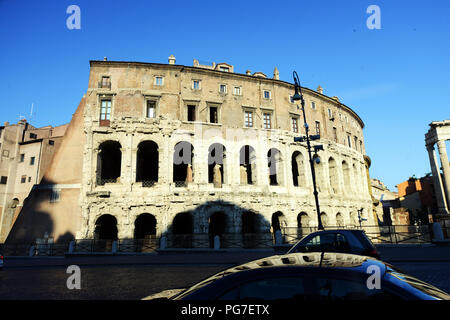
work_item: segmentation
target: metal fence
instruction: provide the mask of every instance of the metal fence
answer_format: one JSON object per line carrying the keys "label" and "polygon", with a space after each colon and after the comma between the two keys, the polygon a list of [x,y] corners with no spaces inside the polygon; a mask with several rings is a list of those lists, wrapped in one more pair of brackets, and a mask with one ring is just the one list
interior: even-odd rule
{"label": "metal fence", "polygon": [[[185,249],[196,248],[200,249],[215,248],[214,235],[206,233],[197,233],[195,234],[165,234],[163,239],[154,235],[144,239],[127,239],[111,240],[89,239],[77,239],[67,243],[59,243],[39,242],[28,244],[0,244],[0,253],[6,256],[61,256],[67,253],[140,253],[153,252],[159,249],[167,248],[172,249],[176,248]],[[217,245],[222,249],[230,248],[253,249],[264,249],[273,248],[275,244],[291,245],[311,233],[317,231],[317,227],[305,227],[301,228],[285,227],[280,230],[281,234],[276,235],[270,232],[254,233],[226,233],[219,235]],[[412,244],[431,243],[433,235],[431,226],[425,225],[396,225],[392,226],[363,226],[362,228],[374,244]],[[324,230],[337,229],[361,229],[358,227],[327,226]],[[276,242],[278,236],[282,243]]]}

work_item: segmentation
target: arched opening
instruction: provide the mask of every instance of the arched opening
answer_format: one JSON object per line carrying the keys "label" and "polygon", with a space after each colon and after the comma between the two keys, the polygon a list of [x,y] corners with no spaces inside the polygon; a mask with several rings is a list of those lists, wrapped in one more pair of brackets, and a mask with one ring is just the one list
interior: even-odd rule
{"label": "arched opening", "polygon": [[329,225],[328,218],[327,214],[324,212],[323,211],[320,215],[321,220],[323,227],[325,227]]}
{"label": "arched opening", "polygon": [[143,187],[148,187],[153,186],[154,183],[158,181],[159,159],[158,145],[152,141],[142,141],[138,146],[136,165],[136,182],[142,182]]}
{"label": "arched opening", "polygon": [[94,235],[95,239],[102,240],[117,240],[118,236],[117,221],[115,217],[109,214],[104,214],[98,218],[95,224],[95,228]]}
{"label": "arched opening", "polygon": [[269,174],[269,184],[272,185],[282,185],[283,183],[282,158],[281,153],[278,149],[274,148],[271,148],[268,152],[267,156],[268,160]]}
{"label": "arched opening", "polygon": [[350,225],[354,226],[352,227],[357,227],[359,224],[358,220],[358,216],[356,212],[350,212],[349,215]]}
{"label": "arched opening", "polygon": [[337,164],[335,160],[331,157],[330,157],[328,161],[329,169],[329,181],[331,189],[330,191],[335,194],[339,193],[339,184],[337,168]]}
{"label": "arched opening", "polygon": [[259,226],[257,214],[251,211],[244,211],[242,214],[242,230],[243,242],[244,248],[255,248],[257,245],[256,232],[257,234],[259,230]]}
{"label": "arched opening", "polygon": [[221,242],[223,242],[223,235],[226,231],[227,223],[227,218],[224,212],[214,212],[209,218],[209,227],[210,243],[210,247],[214,249],[214,238],[215,236],[219,236],[221,238]]}
{"label": "arched opening", "polygon": [[135,223],[134,238],[137,239],[147,239],[152,238],[156,236],[156,226],[157,222],[155,217],[151,214],[147,213],[143,213],[136,218]]}
{"label": "arched opening", "polygon": [[256,156],[255,149],[248,145],[244,145],[240,150],[240,184],[256,184]]}
{"label": "arched opening", "polygon": [[193,153],[194,149],[192,145],[188,142],[183,141],[176,144],[174,148],[173,165],[173,181],[177,187],[185,186],[189,183],[193,181]]}
{"label": "arched opening", "polygon": [[226,149],[222,144],[218,143],[214,143],[209,147],[208,152],[208,179],[209,183],[213,183],[215,187],[221,188],[222,184],[226,183],[224,174],[225,168],[225,163]]}
{"label": "arched opening", "polygon": [[156,233],[156,226],[157,222],[155,217],[148,213],[143,213],[136,218],[135,223],[134,237],[135,241],[135,252],[147,252],[152,251],[157,248]]}
{"label": "arched opening", "polygon": [[336,226],[340,228],[343,228],[344,226],[344,219],[342,214],[338,212],[336,215]]}
{"label": "arched opening", "polygon": [[306,182],[305,176],[304,159],[304,158],[301,152],[297,151],[296,151],[292,153],[291,164],[293,181],[293,185],[297,187],[300,186],[305,186]]}
{"label": "arched opening", "polygon": [[103,185],[106,183],[115,183],[119,181],[121,174],[121,160],[122,156],[120,143],[116,141],[107,141],[102,143],[99,147],[97,162],[97,173],[98,185]]}
{"label": "arched opening", "polygon": [[172,241],[169,241],[169,246],[179,248],[188,248],[192,247],[193,218],[190,212],[181,212],[176,215],[173,220],[172,225]]}
{"label": "arched opening", "polygon": [[310,219],[307,213],[306,212],[302,212],[298,214],[297,219],[297,235],[299,239],[305,236],[311,232],[310,227]]}
{"label": "arched opening", "polygon": [[342,167],[344,182],[344,186],[347,193],[350,193],[351,191],[350,174],[350,168],[346,161],[343,161],[342,163]]}

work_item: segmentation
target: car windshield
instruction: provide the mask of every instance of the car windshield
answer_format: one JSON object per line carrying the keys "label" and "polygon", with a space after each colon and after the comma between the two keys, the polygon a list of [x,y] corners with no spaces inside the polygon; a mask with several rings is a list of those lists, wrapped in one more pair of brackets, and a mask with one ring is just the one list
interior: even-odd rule
{"label": "car windshield", "polygon": [[431,285],[411,276],[404,273],[397,268],[391,265],[386,264],[387,268],[386,269],[386,273],[387,273],[401,281],[426,294],[432,297],[439,299],[448,300],[450,299],[450,295],[439,289]]}

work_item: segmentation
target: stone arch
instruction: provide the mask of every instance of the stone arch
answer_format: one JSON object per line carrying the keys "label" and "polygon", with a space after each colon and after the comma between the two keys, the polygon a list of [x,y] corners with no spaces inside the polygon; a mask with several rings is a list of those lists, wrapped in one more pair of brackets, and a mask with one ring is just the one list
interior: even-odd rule
{"label": "stone arch", "polygon": [[272,185],[283,185],[284,183],[283,160],[282,155],[279,149],[275,148],[271,148],[268,152],[267,154],[269,173],[269,184]]}
{"label": "stone arch", "polygon": [[138,216],[137,217],[134,224],[135,225],[134,234],[134,238],[137,239],[147,239],[156,236],[156,233],[157,221],[154,215],[147,213],[143,213]]}
{"label": "stone arch", "polygon": [[185,141],[181,141],[174,145],[173,162],[173,182],[178,186],[183,186],[190,182],[192,182],[194,177],[193,166],[194,148],[192,144]]}
{"label": "stone arch", "polygon": [[344,159],[342,162],[342,170],[344,182],[344,188],[347,193],[350,193],[351,191],[351,186],[350,177],[351,175],[350,170],[351,170],[349,165],[348,164]]}
{"label": "stone arch", "polygon": [[342,214],[339,211],[336,215],[336,226],[340,228],[341,228],[345,226],[344,222],[344,218]]}
{"label": "stone arch", "polygon": [[107,214],[103,214],[97,219],[95,223],[94,238],[100,240],[116,240],[118,239],[118,235],[117,220],[113,215]]}
{"label": "stone arch", "polygon": [[292,155],[291,161],[291,165],[293,181],[293,185],[297,187],[300,186],[305,186],[306,184],[305,163],[303,154],[299,151],[294,151]]}
{"label": "stone arch", "polygon": [[97,158],[97,179],[98,185],[103,185],[106,183],[115,183],[120,181],[121,171],[121,166],[122,156],[121,145],[118,141],[108,140],[99,145],[98,153]]}
{"label": "stone arch", "polygon": [[325,227],[329,226],[329,224],[328,215],[324,212],[323,211],[320,215],[321,220],[323,227]]}
{"label": "stone arch", "polygon": [[219,143],[213,143],[208,150],[208,183],[214,183],[214,187],[222,187],[222,183],[223,184],[227,183],[226,178],[225,169],[226,171],[226,150],[224,145]]}
{"label": "stone arch", "polygon": [[359,224],[358,220],[358,216],[356,212],[355,211],[351,211],[350,213],[349,211],[349,224],[354,227],[357,227]]}
{"label": "stone arch", "polygon": [[244,145],[240,150],[240,184],[256,184],[257,179],[256,158],[256,154],[255,150],[252,146],[248,145]]}
{"label": "stone arch", "polygon": [[328,160],[329,179],[330,187],[330,192],[336,194],[340,193],[339,192],[339,179],[338,175],[337,164],[333,157],[330,157]]}
{"label": "stone arch", "polygon": [[311,220],[307,213],[305,212],[300,212],[297,216],[297,237],[300,238],[310,233],[310,224]]}
{"label": "stone arch", "polygon": [[278,230],[280,230],[280,231],[287,226],[286,219],[286,218],[282,212],[280,211],[278,211],[274,213],[273,212],[271,220],[272,224],[272,229],[274,233]]}
{"label": "stone arch", "polygon": [[159,150],[158,146],[155,142],[150,140],[146,140],[141,142],[138,146],[137,154],[136,159],[136,182],[143,182],[143,186],[149,186],[153,185],[153,183],[158,181],[159,161]]}
{"label": "stone arch", "polygon": [[259,225],[259,221],[258,216],[255,212],[247,210],[242,213],[241,221],[242,223],[242,229],[241,229],[243,234],[250,233],[258,233],[260,227]]}
{"label": "stone arch", "polygon": [[172,234],[178,235],[191,234],[193,233],[193,218],[191,213],[187,211],[179,213],[178,213],[174,218],[172,222]]}

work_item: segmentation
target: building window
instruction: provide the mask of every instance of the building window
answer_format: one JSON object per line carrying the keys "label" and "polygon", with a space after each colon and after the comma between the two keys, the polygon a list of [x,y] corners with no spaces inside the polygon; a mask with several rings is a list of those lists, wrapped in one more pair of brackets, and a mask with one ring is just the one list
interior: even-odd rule
{"label": "building window", "polygon": [[192,89],[196,90],[200,90],[200,80],[193,80],[192,83]]}
{"label": "building window", "polygon": [[329,119],[333,119],[333,113],[331,109],[328,109],[328,115]]}
{"label": "building window", "polygon": [[264,99],[271,99],[271,92],[267,90],[265,90],[263,94]]}
{"label": "building window", "polygon": [[160,86],[164,85],[163,84],[163,77],[161,76],[156,76],[155,79],[155,85]]}
{"label": "building window", "polygon": [[240,96],[242,94],[241,87],[234,87],[233,94],[236,95]]}
{"label": "building window", "polygon": [[315,126],[316,134],[319,135],[320,135],[320,123],[319,121],[315,121]]}
{"label": "building window", "polygon": [[19,162],[24,162],[25,156],[25,154],[20,154],[20,157]]}
{"label": "building window", "polygon": [[27,175],[26,177],[26,175],[22,175],[21,178],[21,182],[22,184],[26,182]]}
{"label": "building window", "polygon": [[103,121],[107,120],[108,121],[110,120],[111,108],[111,100],[102,100],[101,103],[101,109],[100,120]]}
{"label": "building window", "polygon": [[210,115],[210,123],[218,123],[218,108],[216,107],[209,107]]}
{"label": "building window", "polygon": [[292,126],[292,130],[294,133],[298,133],[298,118],[294,117],[292,118],[291,119]]}
{"label": "building window", "polygon": [[0,180],[0,184],[7,184],[7,177],[5,176],[1,176]]}
{"label": "building window", "polygon": [[99,81],[99,88],[111,88],[111,81],[109,76],[102,76],[102,79],[100,83]]}
{"label": "building window", "polygon": [[34,165],[35,163],[35,157],[31,157],[30,160],[30,165]]}
{"label": "building window", "polygon": [[53,140],[49,140],[48,143],[50,145],[54,145],[54,141]]}
{"label": "building window", "polygon": [[51,203],[56,202],[58,202],[60,199],[60,190],[53,190],[52,188],[50,195],[50,201]]}
{"label": "building window", "polygon": [[188,105],[187,108],[187,120],[190,121],[195,121],[196,119],[196,106],[194,105]]}
{"label": "building window", "polygon": [[357,136],[354,136],[354,147],[356,151],[357,149],[357,143],[358,139]]}
{"label": "building window", "polygon": [[362,141],[361,140],[359,141],[360,147],[360,151],[363,152]]}
{"label": "building window", "polygon": [[227,86],[224,84],[220,84],[219,91],[221,93],[226,94],[227,92]]}
{"label": "building window", "polygon": [[271,114],[269,113],[263,113],[263,125],[264,129],[271,129]]}
{"label": "building window", "polygon": [[244,114],[244,123],[245,127],[253,127],[253,112],[249,111],[245,111]]}
{"label": "building window", "polygon": [[224,67],[222,66],[218,69],[221,71],[225,72],[229,72],[230,68],[229,70],[229,67]]}
{"label": "building window", "polygon": [[316,103],[313,101],[311,101],[311,108],[315,110],[316,108]]}
{"label": "building window", "polygon": [[28,177],[28,182],[31,182],[31,177]]}
{"label": "building window", "polygon": [[30,133],[29,137],[30,135],[30,139],[36,139],[37,138],[37,134],[34,133]]}
{"label": "building window", "polygon": [[156,101],[147,100],[147,106],[146,117],[149,118],[155,118],[156,116]]}
{"label": "building window", "polygon": [[348,147],[351,148],[351,137],[350,133],[347,133],[347,139]]}
{"label": "building window", "polygon": [[337,132],[337,128],[335,127],[333,127],[333,133],[334,141],[337,142],[338,142]]}

